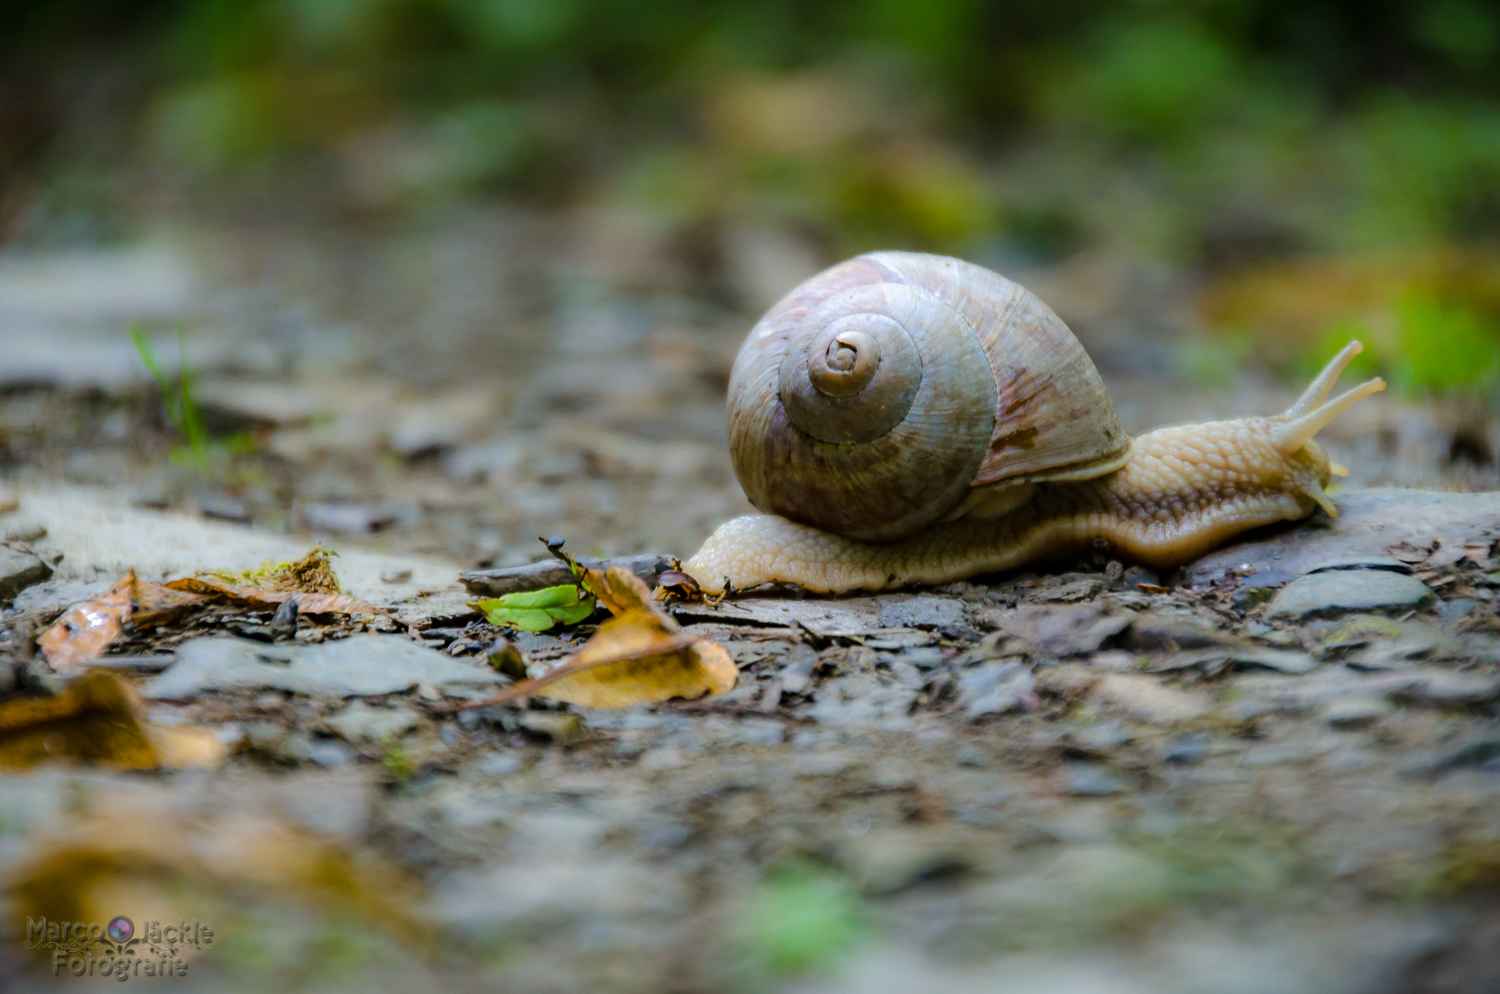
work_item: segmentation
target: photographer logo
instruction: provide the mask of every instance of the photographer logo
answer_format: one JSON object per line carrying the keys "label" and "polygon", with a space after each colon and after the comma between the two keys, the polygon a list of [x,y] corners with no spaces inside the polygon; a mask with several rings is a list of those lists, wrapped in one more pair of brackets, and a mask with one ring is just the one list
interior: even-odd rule
{"label": "photographer logo", "polygon": [[140,977],[181,977],[188,973],[190,951],[211,949],[214,945],[214,929],[197,920],[166,923],[153,919],[141,922],[139,928],[131,917],[119,915],[104,923],[63,922],[27,917],[25,949],[51,950],[51,970],[54,975],[95,976],[124,981]]}

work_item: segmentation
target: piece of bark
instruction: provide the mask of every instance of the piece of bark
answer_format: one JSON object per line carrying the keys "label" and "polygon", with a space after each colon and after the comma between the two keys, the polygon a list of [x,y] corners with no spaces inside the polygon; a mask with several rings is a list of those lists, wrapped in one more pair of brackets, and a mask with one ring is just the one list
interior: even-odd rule
{"label": "piece of bark", "polygon": [[[572,582],[574,577],[567,564],[554,558],[521,566],[460,572],[459,579],[471,594],[486,596],[502,596],[513,592],[535,590]],[[603,571],[616,566],[629,570],[650,587],[654,588],[661,573],[671,568],[669,557],[647,553],[633,556],[604,559],[579,558],[578,562],[586,568]]]}

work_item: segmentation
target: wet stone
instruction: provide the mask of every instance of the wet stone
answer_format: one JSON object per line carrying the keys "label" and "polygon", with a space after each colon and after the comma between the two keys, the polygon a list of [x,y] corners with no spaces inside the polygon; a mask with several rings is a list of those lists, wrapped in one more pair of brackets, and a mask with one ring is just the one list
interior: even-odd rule
{"label": "wet stone", "polygon": [[732,740],[738,744],[757,745],[778,745],[785,739],[785,725],[777,720],[748,718],[736,722],[733,727]]}
{"label": "wet stone", "polygon": [[587,733],[586,727],[577,715],[562,712],[540,711],[525,711],[519,716],[518,723],[523,730],[532,736],[565,745],[582,739]]}
{"label": "wet stone", "polygon": [[1110,721],[1088,726],[1071,735],[1074,743],[1081,748],[1096,751],[1104,751],[1113,749],[1132,741],[1133,737],[1120,722]]}
{"label": "wet stone", "polygon": [[1243,612],[1247,612],[1273,599],[1277,592],[1277,588],[1273,586],[1246,583],[1240,585],[1231,596],[1230,603],[1233,609]]}
{"label": "wet stone", "polygon": [[868,673],[858,673],[824,683],[809,714],[821,724],[831,726],[855,726],[868,725],[890,729],[905,727],[909,722],[908,714],[916,697],[916,690],[905,687],[887,686]]}
{"label": "wet stone", "polygon": [[1357,611],[1404,611],[1417,608],[1433,599],[1433,593],[1424,583],[1412,577],[1384,570],[1337,570],[1306,575],[1291,582],[1271,601],[1270,617],[1293,619]]}
{"label": "wet stone", "polygon": [[61,579],[52,579],[25,588],[16,595],[13,607],[15,611],[35,615],[49,620],[73,605],[94,598],[108,590],[114,581],[85,581]]}
{"label": "wet stone", "polygon": [[306,755],[308,760],[320,766],[332,768],[345,766],[354,760],[356,754],[342,742],[332,739],[311,736],[306,745]]}
{"label": "wet stone", "polygon": [[779,672],[782,690],[787,693],[800,694],[807,691],[814,670],[818,661],[818,654],[811,646],[799,645],[786,654],[784,663]]}
{"label": "wet stone", "polygon": [[311,504],[303,508],[302,514],[307,526],[313,530],[344,534],[363,534],[380,530],[395,523],[396,515],[388,509],[371,505],[341,504]]}
{"label": "wet stone", "polygon": [[1211,704],[1201,695],[1165,685],[1155,678],[1146,675],[1110,673],[1103,676],[1094,687],[1094,695],[1098,700],[1122,709],[1138,720],[1153,724],[1170,724],[1197,719],[1211,711]]}
{"label": "wet stone", "polygon": [[990,766],[992,762],[992,758],[988,752],[973,743],[960,746],[955,756],[956,763],[961,766],[982,768]]}

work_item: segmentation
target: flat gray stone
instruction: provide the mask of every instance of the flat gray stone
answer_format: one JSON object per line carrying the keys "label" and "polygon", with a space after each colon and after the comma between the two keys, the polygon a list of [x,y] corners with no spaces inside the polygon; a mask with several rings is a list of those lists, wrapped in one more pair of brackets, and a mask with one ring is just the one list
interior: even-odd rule
{"label": "flat gray stone", "polygon": [[35,554],[0,544],[0,602],[9,601],[16,597],[22,590],[47,580],[52,574],[52,568]]}
{"label": "flat gray stone", "polygon": [[968,626],[962,602],[953,598],[930,596],[920,596],[889,604],[879,611],[880,623],[890,627],[910,627],[924,629]]}
{"label": "flat gray stone", "polygon": [[144,686],[143,695],[152,699],[189,699],[208,691],[270,688],[302,694],[344,697],[382,695],[403,692],[425,683],[442,689],[457,685],[493,684],[503,679],[497,673],[465,663],[403,637],[363,634],[340,640],[312,645],[275,645],[228,637],[212,637],[187,641],[177,648],[177,662]]}
{"label": "flat gray stone", "polygon": [[1259,586],[1279,586],[1313,570],[1341,560],[1388,556],[1390,547],[1402,542],[1428,546],[1435,538],[1461,546],[1475,542],[1490,542],[1500,537],[1500,492],[1457,493],[1385,488],[1338,493],[1334,498],[1342,513],[1332,521],[1321,513],[1297,523],[1252,533],[1254,537],[1208,555],[1185,568],[1183,582],[1188,586],[1205,585],[1245,566],[1254,568],[1246,582]]}
{"label": "flat gray stone", "polygon": [[1426,585],[1413,577],[1383,570],[1338,570],[1302,576],[1285,586],[1271,601],[1269,611],[1270,617],[1294,619],[1351,612],[1411,610],[1433,599],[1435,595]]}
{"label": "flat gray stone", "polygon": [[422,716],[409,707],[382,708],[369,706],[362,701],[356,700],[340,713],[324,721],[325,726],[348,742],[377,742],[397,737],[421,723]]}

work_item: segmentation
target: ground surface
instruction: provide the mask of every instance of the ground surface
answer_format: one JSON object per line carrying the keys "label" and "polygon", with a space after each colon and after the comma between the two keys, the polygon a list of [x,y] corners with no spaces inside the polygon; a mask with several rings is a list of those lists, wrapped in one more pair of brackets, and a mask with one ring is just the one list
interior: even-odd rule
{"label": "ground surface", "polygon": [[[8,879],[6,929],[33,913],[92,921],[114,914],[212,922],[219,941],[173,989],[641,991],[678,990],[1441,992],[1500,990],[1500,554],[1493,501],[1384,493],[1351,501],[1342,523],[1261,536],[1179,576],[1158,577],[1108,557],[931,591],[827,601],[783,596],[678,612],[680,622],[729,648],[741,683],[723,698],[606,712],[532,704],[436,717],[447,684],[361,695],[210,689],[150,706],[158,724],[205,724],[236,749],[218,769],[148,774],[46,766],[0,779],[0,855]],[[631,274],[646,262],[596,257],[601,233],[479,211],[410,232],[356,237],[268,227],[224,237],[195,229],[139,250],[0,259],[0,413],[15,509],[0,517],[8,542],[51,563],[52,578],[25,588],[7,615],[8,655],[22,690],[48,681],[31,639],[65,607],[132,568],[155,580],[333,547],[346,586],[401,617],[380,638],[419,641],[475,668],[495,633],[465,614],[457,571],[541,559],[537,534],[562,533],[579,554],[690,553],[715,524],[746,509],[723,450],[722,391],[747,315]],[[1098,356],[1127,427],[1281,409],[1294,390],[1254,378],[1214,391],[1150,377],[1167,350],[1135,301],[1155,286],[1092,262],[1028,275]],[[1452,413],[1382,397],[1355,410],[1326,434],[1332,458],[1352,467],[1351,487],[1494,488],[1494,465],[1457,459]],[[175,366],[174,321],[190,328],[185,355],[213,442],[195,464],[163,416],[123,324],[149,318],[161,360]],[[140,637],[127,650],[160,656],[206,634],[266,635],[263,614]],[[746,305],[798,279],[750,256],[730,272]],[[4,947],[8,984],[38,989],[54,982],[21,955],[18,938]],[[536,664],[560,658],[585,630],[520,640]],[[350,628],[304,624],[301,643],[340,638]]]}

